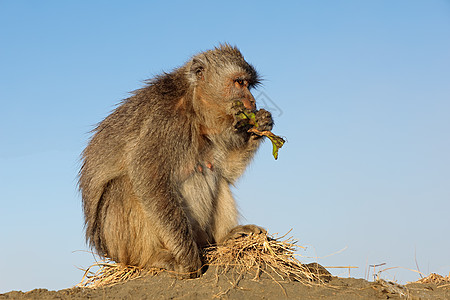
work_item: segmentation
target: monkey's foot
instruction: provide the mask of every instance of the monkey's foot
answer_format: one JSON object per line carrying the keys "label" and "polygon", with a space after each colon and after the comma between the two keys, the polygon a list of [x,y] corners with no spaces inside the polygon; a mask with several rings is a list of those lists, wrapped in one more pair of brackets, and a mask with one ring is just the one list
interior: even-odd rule
{"label": "monkey's foot", "polygon": [[240,225],[235,227],[223,238],[222,243],[224,243],[230,240],[238,239],[238,238],[254,234],[254,235],[263,234],[267,234],[267,231],[263,228],[256,225],[250,224],[248,225]]}
{"label": "monkey's foot", "polygon": [[189,256],[184,257],[175,268],[176,277],[183,279],[196,278],[201,276],[203,272],[203,264],[198,252],[194,251],[195,253]]}
{"label": "monkey's foot", "polygon": [[186,256],[181,258],[179,262],[177,262],[173,255],[167,250],[162,249],[154,255],[154,259],[150,266],[151,268],[155,267],[167,270],[171,274],[180,279],[186,279],[199,277],[203,274],[202,267],[203,264],[197,251],[193,251],[193,253],[189,253],[192,257]]}

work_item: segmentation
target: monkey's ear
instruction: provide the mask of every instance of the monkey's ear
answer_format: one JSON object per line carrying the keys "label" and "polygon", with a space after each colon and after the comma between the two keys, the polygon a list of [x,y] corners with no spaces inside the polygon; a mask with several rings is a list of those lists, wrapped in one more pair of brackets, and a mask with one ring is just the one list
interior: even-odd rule
{"label": "monkey's ear", "polygon": [[204,64],[200,59],[196,58],[194,58],[191,63],[190,71],[194,78],[196,78],[196,80],[204,80]]}

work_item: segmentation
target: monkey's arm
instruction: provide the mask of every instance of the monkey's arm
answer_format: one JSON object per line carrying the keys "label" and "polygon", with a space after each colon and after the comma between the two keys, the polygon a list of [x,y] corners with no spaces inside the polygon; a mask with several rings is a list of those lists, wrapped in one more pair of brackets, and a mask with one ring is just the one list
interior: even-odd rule
{"label": "monkey's arm", "polygon": [[[235,145],[236,146],[229,151],[225,163],[224,172],[224,176],[230,183],[234,183],[241,175],[244,171],[256,152],[262,141],[262,136],[256,135],[248,132],[248,129],[252,127],[241,123],[242,119],[236,118],[232,128],[230,129],[230,133],[233,137],[232,139],[241,141]],[[274,124],[271,113],[263,109],[260,109],[254,113],[256,122],[258,123],[258,129],[262,131],[271,130]],[[235,116],[239,113],[236,111]]]}
{"label": "monkey's arm", "polygon": [[257,138],[249,137],[248,140],[239,147],[229,151],[224,162],[223,172],[223,176],[229,183],[233,184],[244,172],[246,168],[252,159],[258,147],[262,140]]}

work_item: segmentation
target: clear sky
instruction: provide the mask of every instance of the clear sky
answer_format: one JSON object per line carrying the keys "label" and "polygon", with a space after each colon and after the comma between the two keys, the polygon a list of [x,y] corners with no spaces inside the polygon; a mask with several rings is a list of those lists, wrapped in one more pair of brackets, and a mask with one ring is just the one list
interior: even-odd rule
{"label": "clear sky", "polygon": [[[367,265],[385,263],[384,268],[401,267],[382,272],[381,277],[403,283],[418,279],[417,273],[402,268],[417,269],[415,260],[423,273],[436,272],[446,276],[450,271],[450,98],[450,1],[439,0],[315,1],[242,1],[160,1],[26,1],[0,0],[0,99],[1,103],[0,134],[0,292],[38,288],[61,289],[77,283],[83,274],[75,266],[86,267],[94,261],[85,244],[80,199],[76,185],[80,151],[86,146],[93,125],[102,120],[128,92],[141,87],[143,80],[181,65],[196,53],[224,42],[235,44],[264,77],[264,85],[253,93],[264,92],[265,106],[273,109],[276,126],[273,131],[288,138],[276,161],[272,158],[270,142],[265,143],[234,191],[245,223],[259,224],[273,233],[291,233],[306,250],[299,251],[303,262],[317,261],[325,266],[358,266],[350,272],[353,277],[365,277]],[[347,270],[331,269],[334,274],[348,275]]]}

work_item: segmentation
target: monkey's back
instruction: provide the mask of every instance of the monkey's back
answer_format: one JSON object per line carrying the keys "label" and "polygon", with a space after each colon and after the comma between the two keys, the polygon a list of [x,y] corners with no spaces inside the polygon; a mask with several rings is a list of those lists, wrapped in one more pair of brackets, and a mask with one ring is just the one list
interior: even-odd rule
{"label": "monkey's back", "polygon": [[98,124],[88,145],[82,153],[82,165],[79,175],[79,185],[82,196],[86,227],[86,236],[92,246],[98,247],[95,241],[96,230],[98,230],[102,203],[102,196],[106,188],[111,181],[117,178],[130,175],[130,162],[145,157],[153,158],[150,164],[161,173],[170,174],[174,166],[170,164],[164,164],[166,161],[165,157],[177,156],[169,151],[177,152],[184,151],[177,146],[179,141],[189,139],[189,135],[181,126],[179,131],[175,133],[170,130],[176,122],[185,123],[180,115],[175,116],[168,113],[167,105],[153,95],[155,90],[151,85],[137,91],[135,95],[125,100],[108,116]]}

